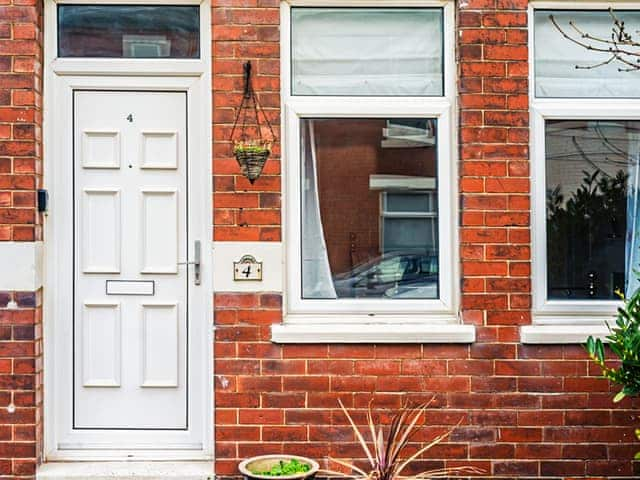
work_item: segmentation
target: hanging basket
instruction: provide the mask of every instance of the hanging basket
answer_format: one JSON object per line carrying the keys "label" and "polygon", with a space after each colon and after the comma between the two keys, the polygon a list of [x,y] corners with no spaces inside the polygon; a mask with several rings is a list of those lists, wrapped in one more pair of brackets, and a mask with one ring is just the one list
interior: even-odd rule
{"label": "hanging basket", "polygon": [[[234,146],[233,152],[243,175],[253,184],[260,176],[266,162],[270,155],[272,146],[276,139],[275,135],[266,115],[260,105],[251,83],[251,64],[248,60],[244,65],[244,78],[245,82],[243,98],[236,115],[231,135],[231,140]],[[263,138],[263,128],[266,124],[269,136]],[[252,137],[248,132],[255,132]]]}
{"label": "hanging basket", "polygon": [[235,141],[234,146],[234,154],[243,175],[244,175],[252,185],[261,174],[264,166],[271,152],[271,142],[262,141],[252,142]]}

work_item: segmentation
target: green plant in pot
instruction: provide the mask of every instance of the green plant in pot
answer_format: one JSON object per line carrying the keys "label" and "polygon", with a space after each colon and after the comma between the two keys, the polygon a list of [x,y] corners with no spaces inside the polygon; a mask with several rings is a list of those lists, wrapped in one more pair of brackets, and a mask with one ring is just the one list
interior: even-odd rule
{"label": "green plant in pot", "polygon": [[264,166],[271,152],[271,142],[257,140],[255,141],[239,141],[235,142],[233,151],[236,159],[241,169],[241,173],[253,184],[256,179],[261,175]]}
{"label": "green plant in pot", "polygon": [[[611,351],[619,362],[615,367],[608,366],[606,362],[605,347],[603,342],[600,338],[589,337],[585,347],[590,357],[602,370],[603,376],[615,384],[622,387],[612,401],[617,402],[628,396],[640,396],[640,391],[640,288],[630,298],[626,299],[623,306],[619,308],[614,327],[609,325],[610,334],[606,338]],[[635,433],[640,440],[640,428]],[[634,458],[640,459],[640,451]]]}
{"label": "green plant in pot", "polygon": [[393,415],[390,426],[378,425],[372,410],[372,403],[370,401],[366,416],[367,422],[364,433],[360,432],[353,419],[339,399],[339,404],[354,432],[369,463],[368,467],[362,468],[351,462],[329,457],[330,461],[348,469],[350,473],[341,472],[333,470],[321,470],[321,472],[345,478],[351,478],[359,480],[419,480],[471,474],[482,474],[482,470],[472,466],[448,467],[414,473],[416,464],[427,451],[448,437],[453,429],[444,432],[416,450],[410,443],[426,422],[427,410],[433,399],[429,402],[415,406],[405,405]]}
{"label": "green plant in pot", "polygon": [[239,464],[239,469],[245,478],[257,480],[278,478],[284,480],[306,479],[314,477],[319,468],[318,463],[308,458],[294,455],[276,454],[271,455],[263,455],[250,458],[245,460]]}

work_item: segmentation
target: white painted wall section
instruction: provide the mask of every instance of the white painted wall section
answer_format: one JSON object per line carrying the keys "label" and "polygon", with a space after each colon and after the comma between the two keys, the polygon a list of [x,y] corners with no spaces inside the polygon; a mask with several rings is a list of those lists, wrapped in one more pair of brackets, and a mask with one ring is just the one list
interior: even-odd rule
{"label": "white painted wall section", "polygon": [[[211,270],[213,277],[214,291],[219,292],[283,292],[283,273],[284,269],[282,245],[280,242],[213,242],[213,264]],[[234,281],[234,262],[238,262],[243,255],[252,255],[258,262],[262,262],[263,272],[262,280],[252,280]]]}
{"label": "white painted wall section", "polygon": [[0,242],[0,290],[5,291],[37,291],[42,285],[42,242]]}

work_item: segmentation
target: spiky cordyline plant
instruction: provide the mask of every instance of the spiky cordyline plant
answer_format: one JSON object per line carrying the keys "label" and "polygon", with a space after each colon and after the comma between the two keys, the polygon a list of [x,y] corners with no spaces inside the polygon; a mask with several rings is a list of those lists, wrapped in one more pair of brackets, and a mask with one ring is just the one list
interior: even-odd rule
{"label": "spiky cordyline plant", "polygon": [[425,422],[427,407],[433,402],[433,397],[429,402],[414,406],[405,405],[393,416],[391,424],[385,437],[382,426],[376,426],[372,412],[372,402],[369,403],[366,417],[370,438],[368,443],[358,428],[340,399],[338,401],[370,463],[370,469],[368,473],[352,463],[333,458],[328,459],[350,469],[352,474],[330,470],[322,470],[325,474],[335,475],[345,478],[354,478],[360,480],[417,480],[449,476],[459,474],[471,474],[484,473],[480,469],[471,466],[453,467],[425,471],[415,474],[403,475],[403,471],[424,453],[447,437],[452,429],[436,437],[428,444],[406,458],[402,457],[403,450]]}

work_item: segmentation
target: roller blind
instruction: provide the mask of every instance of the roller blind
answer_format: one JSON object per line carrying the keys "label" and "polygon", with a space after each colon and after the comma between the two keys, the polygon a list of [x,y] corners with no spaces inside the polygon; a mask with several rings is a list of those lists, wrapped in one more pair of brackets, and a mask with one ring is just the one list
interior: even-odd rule
{"label": "roller blind", "polygon": [[[571,20],[583,31],[600,38],[610,39],[613,23],[610,14],[606,11],[582,11],[536,10],[535,15],[534,43],[535,55],[535,97],[596,98],[640,98],[640,71],[620,72],[621,64],[615,62],[592,69],[576,69],[576,66],[590,66],[606,61],[610,56],[606,53],[592,51],[575,44],[563,37],[549,19],[549,15],[553,14],[557,22],[566,33],[579,37],[569,24]],[[620,11],[615,14],[625,21],[628,32],[634,33],[640,30],[640,11]]]}
{"label": "roller blind", "polygon": [[439,8],[416,8],[412,9],[384,8],[300,8],[292,8],[292,94],[297,95],[322,95],[443,96],[443,11]]}

